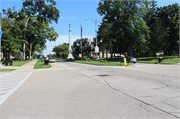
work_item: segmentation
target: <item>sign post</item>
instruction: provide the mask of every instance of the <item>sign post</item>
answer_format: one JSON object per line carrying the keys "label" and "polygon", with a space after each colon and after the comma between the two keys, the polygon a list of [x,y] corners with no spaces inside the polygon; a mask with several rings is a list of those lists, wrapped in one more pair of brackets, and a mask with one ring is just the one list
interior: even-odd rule
{"label": "sign post", "polygon": [[95,53],[99,53],[99,47],[97,45],[95,48]]}
{"label": "sign post", "polygon": [[95,46],[96,59],[96,61],[98,61],[98,57],[97,53],[99,53],[99,47],[97,46]]}

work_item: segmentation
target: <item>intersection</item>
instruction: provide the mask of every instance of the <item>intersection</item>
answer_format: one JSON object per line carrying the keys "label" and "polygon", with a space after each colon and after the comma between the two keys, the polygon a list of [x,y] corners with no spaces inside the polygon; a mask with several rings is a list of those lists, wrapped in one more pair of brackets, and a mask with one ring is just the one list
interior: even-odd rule
{"label": "intersection", "polygon": [[[19,70],[12,72],[1,77],[2,81],[13,81],[11,82],[3,82],[2,87],[5,84],[14,84],[15,87],[19,86],[0,106],[1,118],[21,118],[73,118],[89,118],[108,119],[112,118],[133,119],[176,119],[180,117],[179,110],[180,110],[179,101],[179,83],[180,65],[169,65],[147,64],[142,64],[138,63],[134,65],[130,66],[98,66],[62,61],[56,61],[56,63],[51,63],[54,69],[43,69],[39,70],[29,69],[33,62],[26,65],[27,69],[19,68]],[[14,75],[14,78],[8,79]]]}

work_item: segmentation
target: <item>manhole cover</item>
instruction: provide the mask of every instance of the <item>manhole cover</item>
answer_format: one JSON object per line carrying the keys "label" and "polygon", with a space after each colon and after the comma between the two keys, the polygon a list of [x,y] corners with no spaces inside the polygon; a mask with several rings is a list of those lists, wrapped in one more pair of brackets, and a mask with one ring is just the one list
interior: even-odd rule
{"label": "manhole cover", "polygon": [[102,75],[97,75],[103,77],[109,76],[110,75],[104,74]]}

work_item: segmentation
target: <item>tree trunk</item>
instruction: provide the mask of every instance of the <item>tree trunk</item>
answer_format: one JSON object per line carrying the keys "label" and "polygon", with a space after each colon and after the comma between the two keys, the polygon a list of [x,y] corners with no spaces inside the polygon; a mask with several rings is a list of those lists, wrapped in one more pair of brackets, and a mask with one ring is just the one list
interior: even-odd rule
{"label": "tree trunk", "polygon": [[128,50],[128,54],[129,56],[133,56],[133,49],[132,45],[130,46],[129,46]]}
{"label": "tree trunk", "polygon": [[113,55],[112,51],[111,50],[111,59]]}
{"label": "tree trunk", "polygon": [[171,52],[173,51],[169,50],[168,51],[168,55],[171,56]]}
{"label": "tree trunk", "polygon": [[5,57],[7,61],[8,59],[8,52],[6,52],[6,56]]}
{"label": "tree trunk", "polygon": [[32,56],[31,54],[32,59],[34,59],[33,56],[34,53],[32,51]]}
{"label": "tree trunk", "polygon": [[30,42],[29,55],[29,61],[31,59],[31,55],[32,47],[33,43],[32,43],[30,38]]}
{"label": "tree trunk", "polygon": [[154,51],[154,56],[156,59],[156,51]]}
{"label": "tree trunk", "polygon": [[9,52],[9,61],[11,58],[11,52]]}
{"label": "tree trunk", "polygon": [[21,62],[23,57],[22,55],[22,52],[20,53],[21,55]]}
{"label": "tree trunk", "polygon": [[107,49],[106,51],[106,58],[108,58]]}
{"label": "tree trunk", "polygon": [[114,56],[115,58],[115,54],[114,52]]}
{"label": "tree trunk", "polygon": [[[23,60],[25,60],[25,43],[23,43]],[[27,25],[29,19],[29,17],[25,23],[24,21],[25,25],[25,29],[26,31]],[[24,33],[24,40],[26,40],[26,32],[25,30]]]}
{"label": "tree trunk", "polygon": [[104,49],[102,52],[102,58],[104,58]]}

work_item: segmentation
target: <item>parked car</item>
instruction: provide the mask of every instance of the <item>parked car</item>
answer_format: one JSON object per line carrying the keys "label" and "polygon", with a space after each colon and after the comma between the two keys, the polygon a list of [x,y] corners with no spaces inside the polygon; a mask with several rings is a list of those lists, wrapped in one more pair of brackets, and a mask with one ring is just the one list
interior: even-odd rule
{"label": "parked car", "polygon": [[[125,57],[128,64],[129,63],[134,63],[134,65],[137,61],[137,59],[131,56],[127,56]],[[124,62],[124,58],[122,58],[121,57],[120,62]]]}
{"label": "parked car", "polygon": [[54,63],[55,62],[55,58],[53,57],[49,57],[49,62],[53,62]]}

